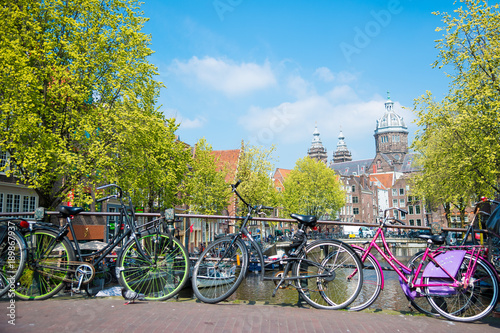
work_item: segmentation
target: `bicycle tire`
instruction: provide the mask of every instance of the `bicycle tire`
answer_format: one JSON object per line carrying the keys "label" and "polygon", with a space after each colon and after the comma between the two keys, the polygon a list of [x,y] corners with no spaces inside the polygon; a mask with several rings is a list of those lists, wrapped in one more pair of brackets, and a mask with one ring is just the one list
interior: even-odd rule
{"label": "bicycle tire", "polygon": [[[300,277],[296,281],[297,288],[302,298],[313,307],[320,309],[331,309],[333,310],[345,308],[357,297],[362,287],[363,275],[362,264],[358,256],[350,246],[342,242],[335,240],[319,240],[310,244],[306,247],[305,252],[300,259],[305,259],[319,264],[318,266],[309,264],[307,260],[300,260],[294,266],[294,273],[296,277]],[[327,277],[314,277],[314,275],[326,274],[330,275]]]}
{"label": "bicycle tire", "polygon": [[1,297],[8,292],[14,290],[15,284],[19,279],[25,267],[27,256],[27,246],[23,236],[18,230],[10,230],[6,225],[5,235],[0,246],[0,297]]}
{"label": "bicycle tire", "polygon": [[[360,311],[369,307],[376,301],[382,289],[383,281],[383,274],[376,258],[370,253],[368,255],[363,263],[363,281],[361,291],[354,301],[347,307],[348,310],[353,311]],[[365,251],[362,247],[351,246],[361,259]]]}
{"label": "bicycle tire", "polygon": [[[53,231],[44,229],[40,229],[26,233],[25,238],[28,247],[27,260],[26,265],[16,285],[15,295],[19,298],[25,300],[44,300],[50,298],[55,295],[64,287],[65,283],[62,279],[67,279],[72,273],[68,271],[69,267],[64,262],[75,261],[75,256],[73,248],[66,237],[57,239],[57,233]],[[51,250],[48,254],[44,255],[47,250]],[[37,268],[41,266],[45,267]]]}
{"label": "bicycle tire", "polygon": [[[431,287],[426,287],[427,297],[432,307],[440,314],[444,317],[451,320],[463,322],[470,322],[478,320],[488,315],[495,308],[498,298],[498,282],[496,274],[483,259],[479,258],[476,263],[476,268],[471,278],[471,284],[465,290],[456,288],[450,288],[450,292],[444,297],[437,298],[431,294],[434,292]],[[467,269],[471,260],[471,254],[466,254],[457,275],[459,281]],[[431,283],[435,279],[427,277],[424,283]],[[440,301],[444,298],[444,302]]]}
{"label": "bicycle tire", "polygon": [[[405,295],[410,302],[411,306],[419,312],[430,316],[437,317],[440,315],[436,312],[429,302],[427,298],[424,294],[418,293],[417,292],[417,296],[413,299],[412,299],[405,294]],[[411,268],[413,264],[415,269],[418,267],[418,263],[414,264],[415,263],[421,260],[425,252],[426,251],[418,251],[408,262],[407,267]],[[421,269],[416,281],[419,283],[422,281],[421,277],[424,271],[425,262]],[[434,300],[438,301],[437,296]]]}
{"label": "bicycle tire", "polygon": [[248,254],[246,246],[241,239],[236,239],[233,243],[233,237],[224,237],[213,242],[205,249],[198,259],[194,267],[192,277],[192,289],[198,299],[206,303],[216,303],[225,300],[235,292],[241,283],[247,271],[248,265]]}
{"label": "bicycle tire", "polygon": [[[144,300],[161,301],[166,300],[176,295],[184,286],[189,278],[189,257],[184,247],[177,238],[161,233],[152,232],[139,237],[138,240],[132,239],[126,244],[117,261],[117,270],[119,273],[118,281],[121,286],[144,296]],[[147,257],[145,258],[138,249],[138,242],[141,246]]]}

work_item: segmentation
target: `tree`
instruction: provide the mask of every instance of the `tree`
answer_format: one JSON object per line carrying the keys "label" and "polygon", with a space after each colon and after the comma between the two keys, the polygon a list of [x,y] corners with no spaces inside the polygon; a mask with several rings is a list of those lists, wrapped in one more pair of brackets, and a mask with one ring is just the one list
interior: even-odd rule
{"label": "tree", "polygon": [[319,218],[323,216],[327,213],[333,216],[345,203],[345,194],[342,190],[337,176],[333,170],[327,167],[325,163],[316,160],[309,157],[306,157],[297,161],[295,166],[287,177],[284,182],[284,191],[282,197],[282,206],[287,214],[292,213],[296,213],[310,215],[314,215]]}
{"label": "tree", "polygon": [[106,2],[95,0],[63,1],[54,0],[42,1],[19,0],[4,3],[0,8],[2,27],[0,34],[0,124],[3,130],[0,136],[0,149],[9,155],[3,170],[36,191],[42,206],[54,209],[71,190],[80,203],[89,199],[84,194],[110,170],[121,155],[117,141],[126,141],[113,125],[119,123],[127,116],[126,107],[133,107],[135,112],[153,114],[154,102],[161,86],[153,79],[157,69],[146,60],[152,52],[149,48],[150,37],[140,32],[146,19],[140,16],[139,2],[134,0],[111,0]]}
{"label": "tree", "polygon": [[[247,202],[252,205],[256,205],[261,204],[273,207],[277,205],[277,197],[271,174],[274,169],[273,159],[274,146],[267,149],[260,147],[246,145],[242,142],[241,154],[236,176],[236,179],[242,181],[241,185],[238,187],[238,191]],[[246,209],[240,201],[240,208]]]}
{"label": "tree", "polygon": [[221,171],[219,165],[219,160],[212,155],[212,148],[203,137],[195,146],[195,153],[191,165],[191,169],[184,183],[184,187],[185,197],[184,202],[189,205],[189,208],[192,213],[197,213],[205,215],[209,215],[219,213],[229,205],[230,187],[225,181],[226,169],[223,165]]}
{"label": "tree", "polygon": [[[175,132],[178,126],[173,119],[164,120],[158,115],[154,116],[144,112],[137,112],[133,107],[128,113],[131,117],[126,117],[120,125],[123,131],[120,139],[115,142],[116,148],[120,155],[116,162],[106,173],[109,182],[115,181],[128,191],[136,205],[145,207],[146,211],[161,211],[181,203],[180,191],[182,182],[188,171],[188,166],[190,162],[190,149],[176,139]],[[114,128],[118,127],[117,123]]]}
{"label": "tree", "polygon": [[452,202],[459,206],[464,206],[459,202],[468,202],[472,195],[489,195],[499,191],[498,181],[500,174],[500,126],[499,99],[500,88],[498,80],[500,72],[499,45],[500,14],[498,4],[490,6],[483,0],[461,0],[465,6],[455,10],[455,16],[444,13],[435,13],[442,16],[446,26],[437,31],[445,31],[444,38],[438,41],[437,47],[441,52],[434,66],[450,68],[451,89],[442,101],[435,101],[430,92],[414,101],[420,129],[411,147],[421,154],[420,163],[422,170],[416,190],[426,194],[426,198],[438,198],[444,202]]}

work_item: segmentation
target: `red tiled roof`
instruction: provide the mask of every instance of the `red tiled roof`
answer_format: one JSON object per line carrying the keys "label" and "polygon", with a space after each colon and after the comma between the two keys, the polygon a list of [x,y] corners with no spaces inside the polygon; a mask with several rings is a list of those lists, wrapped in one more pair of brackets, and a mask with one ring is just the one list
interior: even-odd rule
{"label": "red tiled roof", "polygon": [[274,175],[274,181],[275,187],[283,187],[284,180],[286,179],[289,174],[290,174],[291,170],[285,169],[277,168]]}
{"label": "red tiled roof", "polygon": [[392,173],[380,173],[378,174],[370,174],[370,181],[375,182],[376,186],[384,189],[388,189],[392,187],[393,185],[394,174]]}
{"label": "red tiled roof", "polygon": [[215,157],[216,161],[218,158],[218,168],[221,172],[226,166],[227,172],[225,179],[226,183],[232,183],[235,181],[236,173],[238,166],[240,154],[240,149],[236,149],[232,150],[220,150],[212,151],[211,154]]}

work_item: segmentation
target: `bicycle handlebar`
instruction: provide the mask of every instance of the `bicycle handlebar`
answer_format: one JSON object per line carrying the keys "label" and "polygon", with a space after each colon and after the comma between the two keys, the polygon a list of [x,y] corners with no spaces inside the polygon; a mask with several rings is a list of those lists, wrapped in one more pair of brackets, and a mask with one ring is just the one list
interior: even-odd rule
{"label": "bicycle handlebar", "polygon": [[478,205],[488,202],[496,204],[500,204],[500,202],[483,196],[484,197],[481,197],[480,201],[476,202],[474,205],[474,206],[478,206]]}
{"label": "bicycle handlebar", "polygon": [[400,223],[402,225],[407,225],[404,222],[394,217],[387,216],[387,212],[388,212],[392,210],[396,210],[401,212],[405,214],[407,214],[409,213],[405,210],[401,208],[397,207],[391,207],[384,210],[384,218],[381,223],[383,224],[387,222],[392,221]]}
{"label": "bicycle handlebar", "polygon": [[99,202],[97,203],[108,200],[112,198],[116,198],[119,196],[117,195],[111,195],[103,198],[97,199],[96,198],[96,202]]}
{"label": "bicycle handlebar", "polygon": [[244,200],[236,189],[240,185],[242,181],[240,180],[238,180],[235,184],[231,184],[232,191],[236,194],[241,201],[248,207],[249,211],[254,210],[257,212],[258,212],[263,209],[272,210],[275,208],[273,207],[261,205],[251,206]]}
{"label": "bicycle handlebar", "polygon": [[119,186],[115,184],[108,184],[96,188],[96,190],[103,190],[109,187],[114,187],[118,189],[118,194],[111,195],[100,199],[96,199],[96,202],[100,202],[111,199],[112,198],[121,198],[123,193],[122,188]]}
{"label": "bicycle handlebar", "polygon": [[384,217],[388,211],[393,210],[397,210],[405,214],[407,214],[409,213],[405,210],[401,208],[397,207],[391,207],[384,210]]}

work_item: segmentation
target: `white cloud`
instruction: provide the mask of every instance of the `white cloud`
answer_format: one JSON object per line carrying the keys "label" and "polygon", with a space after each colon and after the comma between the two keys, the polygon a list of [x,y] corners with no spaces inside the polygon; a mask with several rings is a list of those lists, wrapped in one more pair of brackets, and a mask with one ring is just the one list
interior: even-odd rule
{"label": "white cloud", "polygon": [[[322,95],[315,95],[304,96],[293,102],[286,102],[273,107],[264,108],[256,106],[250,107],[247,113],[239,118],[239,123],[248,132],[249,138],[254,144],[266,145],[272,143],[285,144],[298,144],[309,143],[312,139],[312,135],[316,122],[323,143],[328,149],[329,155],[336,148],[339,132],[341,128],[346,138],[347,143],[361,135],[368,140],[372,139],[377,120],[384,115],[384,99],[378,95],[374,96],[368,100],[363,100],[357,95],[352,87],[345,85],[339,85]],[[395,103],[396,111],[401,114],[401,109],[399,103]],[[347,144],[349,149],[354,149]]]}
{"label": "white cloud", "polygon": [[176,74],[190,80],[196,80],[196,82],[214,90],[223,92],[228,95],[240,95],[255,91],[264,89],[274,85],[277,81],[268,61],[261,65],[254,63],[243,63],[237,64],[231,61],[224,60],[207,57],[200,59],[195,56],[185,62],[178,60],[174,60],[171,66],[171,70]]}
{"label": "white cloud", "polygon": [[331,71],[326,67],[321,67],[317,69],[316,70],[314,74],[324,81],[326,82],[330,82],[334,80],[335,78],[335,77]]}
{"label": "white cloud", "polygon": [[194,119],[183,118],[179,120],[180,119],[177,119],[180,124],[180,128],[183,129],[190,129],[201,128],[207,123],[207,119],[203,117],[199,116]]}
{"label": "white cloud", "polygon": [[333,73],[329,68],[325,67],[320,67],[319,69],[318,67],[314,73],[315,77],[316,76],[323,81],[328,83],[334,81],[338,83],[348,83],[353,81],[357,79],[356,75],[352,73],[346,71],[342,71],[337,73]]}
{"label": "white cloud", "polygon": [[301,77],[297,75],[294,75],[288,78],[287,87],[291,93],[293,95],[297,97],[298,98],[303,98],[309,95],[314,94],[314,88],[311,83],[305,80]]}

